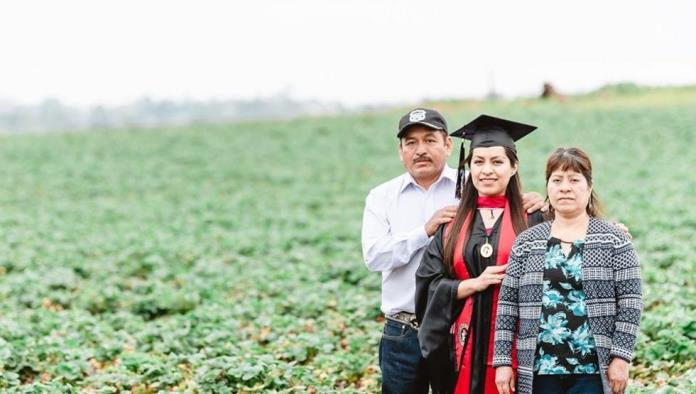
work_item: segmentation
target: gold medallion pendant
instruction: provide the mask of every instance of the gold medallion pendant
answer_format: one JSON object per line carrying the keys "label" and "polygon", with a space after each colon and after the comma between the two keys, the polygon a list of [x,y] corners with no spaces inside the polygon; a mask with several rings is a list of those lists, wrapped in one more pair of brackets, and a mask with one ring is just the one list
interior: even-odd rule
{"label": "gold medallion pendant", "polygon": [[490,244],[487,239],[486,242],[480,249],[480,255],[485,258],[487,258],[491,256],[493,252],[493,248],[491,244]]}

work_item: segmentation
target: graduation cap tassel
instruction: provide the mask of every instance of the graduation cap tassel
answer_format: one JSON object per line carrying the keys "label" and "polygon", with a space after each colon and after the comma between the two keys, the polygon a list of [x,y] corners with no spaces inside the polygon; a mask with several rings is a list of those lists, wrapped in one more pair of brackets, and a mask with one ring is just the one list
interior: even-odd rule
{"label": "graduation cap tassel", "polygon": [[465,180],[465,168],[466,160],[464,144],[463,142],[460,146],[460,152],[458,169],[455,196],[457,199],[461,199],[463,185]]}

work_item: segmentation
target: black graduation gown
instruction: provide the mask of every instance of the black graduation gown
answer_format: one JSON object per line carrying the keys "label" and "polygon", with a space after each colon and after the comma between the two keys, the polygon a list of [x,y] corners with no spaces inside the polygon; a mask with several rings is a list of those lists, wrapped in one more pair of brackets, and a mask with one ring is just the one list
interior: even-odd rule
{"label": "black graduation gown", "polygon": [[[455,368],[453,337],[450,333],[451,326],[461,311],[464,300],[457,300],[457,291],[460,280],[450,275],[444,267],[444,250],[443,241],[445,225],[442,225],[427,246],[416,274],[415,313],[420,326],[418,336],[422,354],[425,359],[433,393],[452,393],[457,379]],[[474,295],[474,310],[470,335],[475,338],[473,360],[485,360],[472,367],[472,377],[482,377],[471,381],[471,393],[483,392],[483,371],[488,355],[489,336],[493,334],[495,322],[491,322],[491,309],[497,306],[492,305],[493,287]],[[502,216],[497,221],[489,238],[489,242],[493,247],[493,255],[487,258],[480,257],[479,249],[485,242],[486,234],[482,216],[478,212],[474,217],[472,232],[463,251],[469,273],[472,278],[479,276],[488,265],[494,265],[497,257],[497,252]],[[544,221],[541,211],[528,215],[528,226],[532,226]]]}

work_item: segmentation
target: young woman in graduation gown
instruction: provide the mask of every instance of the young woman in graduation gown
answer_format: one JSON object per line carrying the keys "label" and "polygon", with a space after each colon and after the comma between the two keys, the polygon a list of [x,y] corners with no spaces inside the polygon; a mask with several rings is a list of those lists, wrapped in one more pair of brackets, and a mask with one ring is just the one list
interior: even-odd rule
{"label": "young woman in graduation gown", "polygon": [[[514,141],[533,131],[536,127],[493,117],[483,115],[451,134],[471,140],[469,156],[464,157],[463,144],[460,153],[460,176],[457,188],[460,205],[453,220],[438,230],[426,250],[416,274],[416,315],[420,325],[418,336],[422,353],[425,358],[432,389],[436,393],[497,394],[495,371],[492,364],[497,298],[510,250],[517,235],[528,227],[543,221],[541,213],[526,214],[523,209],[517,154]],[[469,168],[468,180],[464,181],[464,164]]]}

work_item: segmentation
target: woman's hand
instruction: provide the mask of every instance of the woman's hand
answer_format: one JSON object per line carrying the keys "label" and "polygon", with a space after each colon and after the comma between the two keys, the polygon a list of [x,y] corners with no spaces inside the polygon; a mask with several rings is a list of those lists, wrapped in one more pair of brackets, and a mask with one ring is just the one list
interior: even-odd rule
{"label": "woman's hand", "polygon": [[491,285],[497,285],[501,283],[504,277],[504,274],[507,264],[504,265],[488,266],[478,277],[461,281],[458,286],[457,293],[457,298],[462,299],[466,298],[477,292],[481,292]]}
{"label": "woman's hand", "polygon": [[497,285],[501,283],[504,277],[505,269],[507,268],[507,264],[502,265],[498,265],[490,266],[486,267],[484,271],[475,279],[474,287],[475,291],[479,292],[484,290],[493,285]]}
{"label": "woman's hand", "polygon": [[629,370],[629,363],[622,359],[618,358],[613,358],[608,367],[607,375],[609,386],[614,394],[618,394],[623,393],[626,388],[628,380]]}
{"label": "woman's hand", "polygon": [[499,394],[509,394],[514,392],[515,388],[514,375],[512,367],[506,366],[496,368],[495,382],[498,390]]}

